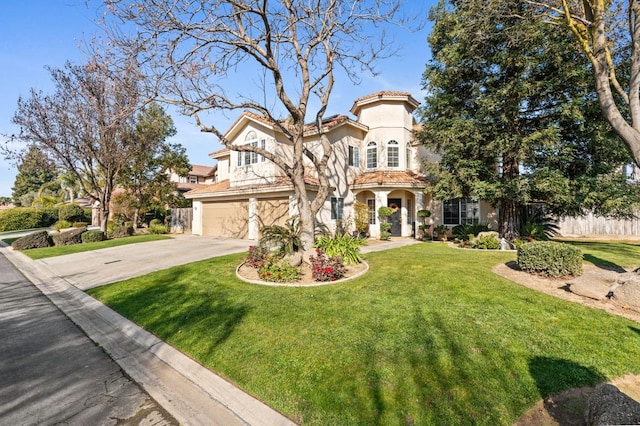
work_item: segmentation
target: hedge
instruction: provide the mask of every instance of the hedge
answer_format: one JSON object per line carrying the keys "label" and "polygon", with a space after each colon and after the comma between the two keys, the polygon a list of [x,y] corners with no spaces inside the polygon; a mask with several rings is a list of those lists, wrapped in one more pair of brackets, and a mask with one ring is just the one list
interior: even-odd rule
{"label": "hedge", "polygon": [[81,234],[82,243],[98,242],[106,239],[105,233],[99,230],[89,230]]}
{"label": "hedge", "polygon": [[87,228],[74,228],[74,229],[54,234],[51,236],[54,246],[66,246],[71,245],[83,243],[82,242],[81,234],[85,232]]}
{"label": "hedge", "polygon": [[56,222],[57,218],[57,213],[55,213],[55,209],[44,209],[28,208],[15,207],[0,212],[0,232],[21,230],[45,227],[49,226]]}
{"label": "hedge", "polygon": [[58,220],[64,220],[70,222],[80,222],[84,221],[85,217],[85,213],[84,209],[77,204],[72,203],[60,206],[58,212]]}
{"label": "hedge", "polygon": [[583,254],[578,248],[566,244],[547,241],[540,241],[524,244],[518,249],[517,256],[517,262],[520,268],[526,272],[542,274],[553,277],[576,276],[580,275],[582,271]]}
{"label": "hedge", "polygon": [[11,244],[14,250],[24,250],[36,248],[41,248],[50,247],[52,243],[47,231],[43,230],[41,231],[37,231],[20,238],[16,240]]}

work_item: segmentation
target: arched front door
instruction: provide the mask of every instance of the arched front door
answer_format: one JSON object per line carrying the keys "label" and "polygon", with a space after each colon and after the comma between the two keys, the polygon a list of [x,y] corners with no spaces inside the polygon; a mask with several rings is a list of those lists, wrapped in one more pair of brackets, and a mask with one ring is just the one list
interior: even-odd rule
{"label": "arched front door", "polygon": [[394,211],[394,212],[389,219],[392,225],[390,230],[391,236],[400,237],[402,232],[402,217],[401,215],[402,199],[398,198],[388,198],[388,207],[391,207]]}

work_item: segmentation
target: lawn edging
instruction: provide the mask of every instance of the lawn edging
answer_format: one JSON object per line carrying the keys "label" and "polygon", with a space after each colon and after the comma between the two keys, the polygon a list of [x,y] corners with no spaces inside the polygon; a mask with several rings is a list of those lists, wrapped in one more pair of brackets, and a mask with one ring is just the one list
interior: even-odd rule
{"label": "lawn edging", "polygon": [[316,287],[336,284],[341,283],[361,277],[369,271],[369,264],[363,260],[360,262],[365,265],[365,268],[351,276],[342,278],[338,280],[321,282],[307,283],[283,283],[271,282],[260,280],[255,280],[243,277],[239,270],[247,263],[244,262],[237,266],[235,271],[236,277],[242,281],[253,284],[276,287]]}

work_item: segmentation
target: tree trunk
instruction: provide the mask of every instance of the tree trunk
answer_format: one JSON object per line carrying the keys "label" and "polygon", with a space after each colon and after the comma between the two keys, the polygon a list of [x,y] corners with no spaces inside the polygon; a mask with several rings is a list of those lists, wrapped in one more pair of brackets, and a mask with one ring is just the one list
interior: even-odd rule
{"label": "tree trunk", "polygon": [[507,200],[503,201],[499,209],[500,235],[508,240],[513,240],[519,237],[520,206],[518,202]]}

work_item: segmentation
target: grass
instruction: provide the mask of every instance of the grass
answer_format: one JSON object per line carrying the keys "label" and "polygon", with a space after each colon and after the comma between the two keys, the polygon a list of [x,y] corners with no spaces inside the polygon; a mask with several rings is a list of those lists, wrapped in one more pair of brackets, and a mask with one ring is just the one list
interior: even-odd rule
{"label": "grass", "polygon": [[640,252],[640,242],[614,242],[592,241],[564,240],[560,238],[558,241],[566,243],[580,248],[584,254],[584,260],[597,266],[616,270],[627,269],[640,266],[640,258],[638,255]]}
{"label": "grass", "polygon": [[97,242],[78,244],[66,246],[59,246],[43,248],[24,250],[22,252],[34,260],[71,254],[124,245],[138,243],[160,240],[169,239],[172,237],[165,235],[139,235],[130,237],[118,238]]}
{"label": "grass", "polygon": [[[573,387],[588,385],[629,373],[640,373],[640,327],[637,323],[548,296],[518,285],[490,272],[495,264],[515,259],[515,254],[451,249],[444,245],[425,243],[385,252],[367,254],[370,272],[360,279],[337,285],[309,288],[277,288],[252,285],[237,280],[233,272],[242,255],[221,257],[174,268],[88,291],[92,295],[299,423],[314,425],[349,424],[511,424],[540,398]],[[640,254],[638,246],[620,255],[598,248],[588,252],[610,262],[630,262]]]}

